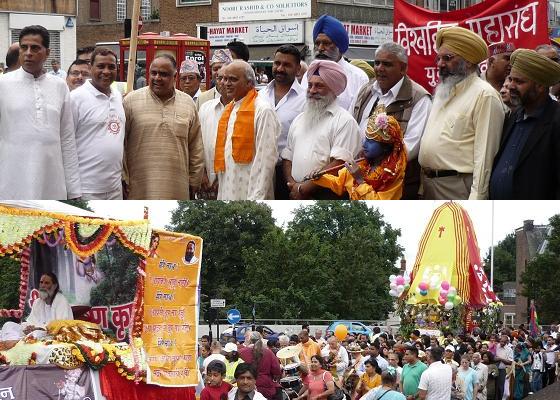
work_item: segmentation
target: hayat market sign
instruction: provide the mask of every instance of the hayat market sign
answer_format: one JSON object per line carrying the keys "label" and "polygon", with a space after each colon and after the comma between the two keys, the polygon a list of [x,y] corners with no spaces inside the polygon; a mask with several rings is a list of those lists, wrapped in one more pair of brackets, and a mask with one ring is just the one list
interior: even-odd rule
{"label": "hayat market sign", "polygon": [[291,21],[289,22],[265,23],[252,23],[233,25],[207,26],[207,38],[210,42],[210,46],[223,46],[235,39],[243,42],[249,45],[276,44],[291,43],[304,43],[304,25],[302,21]]}
{"label": "hayat market sign", "polygon": [[219,3],[219,22],[259,21],[266,20],[295,19],[311,17],[311,0],[270,0],[266,1],[253,1],[223,2]]}
{"label": "hayat market sign", "polygon": [[352,45],[380,45],[383,43],[392,41],[393,33],[393,29],[392,25],[363,24],[344,22],[343,24],[349,36],[349,43]]}

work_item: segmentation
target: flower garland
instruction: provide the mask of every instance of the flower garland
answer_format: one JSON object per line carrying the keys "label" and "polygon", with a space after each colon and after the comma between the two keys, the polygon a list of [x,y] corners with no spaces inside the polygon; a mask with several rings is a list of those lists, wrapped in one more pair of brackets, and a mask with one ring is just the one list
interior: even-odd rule
{"label": "flower garland", "polygon": [[88,243],[81,243],[85,241],[78,235],[77,228],[77,224],[69,221],[64,222],[65,229],[64,229],[66,241],[73,253],[81,257],[87,257],[99,251],[106,243],[112,233],[113,227],[106,225],[99,228],[93,236],[95,237]]}
{"label": "flower garland", "polygon": [[86,364],[90,368],[94,370],[98,370],[107,364],[110,360],[110,356],[105,348],[101,347],[101,351],[95,351],[95,349],[82,343],[75,342],[74,344],[75,348],[71,350],[73,355],[80,361]]}
{"label": "flower garland", "polygon": [[146,274],[145,270],[147,263],[145,259],[140,259],[138,270],[135,298],[134,298],[132,310],[132,326],[129,330],[129,341],[132,352],[134,365],[133,370],[135,383],[138,384],[142,379],[140,364],[140,361],[136,350],[141,351],[143,344],[141,337],[143,326],[144,300],[144,282]]}
{"label": "flower garland", "polygon": [[117,237],[123,246],[135,253],[145,257],[149,256],[149,251],[147,247],[149,247],[149,242],[146,247],[142,247],[137,245],[132,241],[128,237],[118,226],[113,229],[113,234]]}
{"label": "flower garland", "polygon": [[[0,257],[2,256],[14,254],[17,255],[26,247],[30,245],[33,239],[42,237],[43,233],[49,233],[57,231],[60,227],[64,226],[62,221],[55,221],[54,223],[46,225],[23,237],[18,239],[16,243],[13,243],[6,246],[0,245]],[[6,229],[11,229],[13,226],[7,226]]]}

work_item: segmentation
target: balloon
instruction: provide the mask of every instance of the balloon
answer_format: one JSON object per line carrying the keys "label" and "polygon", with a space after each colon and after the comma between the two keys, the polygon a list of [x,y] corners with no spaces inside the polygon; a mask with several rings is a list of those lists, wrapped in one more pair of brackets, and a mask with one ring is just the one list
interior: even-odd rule
{"label": "balloon", "polygon": [[405,289],[404,290],[404,286],[400,285],[401,286],[397,286],[397,292],[399,295],[403,293]]}
{"label": "balloon", "polygon": [[396,284],[399,285],[404,285],[405,281],[403,276],[397,276],[396,280]]}
{"label": "balloon", "polygon": [[389,292],[389,294],[393,297],[397,297],[398,295],[397,291],[395,289],[391,289]]}
{"label": "balloon", "polygon": [[390,283],[390,288],[396,290],[397,286],[397,284],[393,282]]}
{"label": "balloon", "polygon": [[443,289],[441,289],[439,294],[441,294],[439,295],[445,298],[447,298],[448,294],[448,291]]}
{"label": "balloon", "polygon": [[422,291],[428,290],[428,284],[425,282],[420,282],[418,286]]}
{"label": "balloon", "polygon": [[348,333],[348,330],[346,326],[342,324],[340,324],[335,327],[334,334],[335,335],[337,339],[341,340],[341,341],[345,339]]}
{"label": "balloon", "polygon": [[404,286],[404,289],[407,290],[410,288],[409,282],[408,284],[407,282]]}
{"label": "balloon", "polygon": [[426,290],[421,290],[420,293],[422,296],[426,296],[428,293],[428,291]]}
{"label": "balloon", "polygon": [[440,296],[438,299],[438,302],[442,305],[444,305],[445,304],[447,300],[444,298]]}
{"label": "balloon", "polygon": [[450,286],[449,282],[447,281],[442,281],[441,284],[441,288],[447,291],[449,290]]}
{"label": "balloon", "polygon": [[451,294],[456,295],[457,293],[457,289],[455,287],[451,286],[448,291],[449,296]]}
{"label": "balloon", "polygon": [[449,302],[453,302],[456,296],[456,295],[449,293],[447,297],[447,299]]}
{"label": "balloon", "polygon": [[454,305],[452,302],[449,301],[445,303],[445,308],[446,310],[450,310],[453,309]]}
{"label": "balloon", "polygon": [[404,276],[405,284],[410,284],[410,277],[409,275],[406,275]]}
{"label": "balloon", "polygon": [[456,295],[454,301],[453,301],[455,305],[461,304],[462,300],[462,298],[458,295]]}
{"label": "balloon", "polygon": [[395,277],[397,276],[393,274],[391,275],[390,275],[389,279],[391,283],[394,283],[395,282],[397,277]]}

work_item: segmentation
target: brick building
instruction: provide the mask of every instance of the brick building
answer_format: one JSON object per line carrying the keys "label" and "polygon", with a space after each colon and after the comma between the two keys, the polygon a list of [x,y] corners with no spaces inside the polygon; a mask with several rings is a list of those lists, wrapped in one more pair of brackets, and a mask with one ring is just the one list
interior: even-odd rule
{"label": "brick building", "polygon": [[[351,39],[351,47],[348,54],[350,58],[373,58],[373,48],[392,37],[393,0],[266,0],[266,4],[274,9],[266,14],[240,10],[255,3],[255,7],[263,5],[263,1],[166,0],[142,0],[143,28],[142,32],[158,32],[182,33],[209,39],[213,47],[223,47],[227,42],[235,37],[247,43],[250,48],[252,61],[270,58],[279,44],[292,43],[301,48],[305,46],[312,48],[312,28],[317,17],[325,13],[335,16],[347,24]],[[78,0],[80,13],[77,20],[78,32],[77,47],[103,42],[116,42],[124,36],[124,20],[132,15],[132,0]],[[224,28],[223,35],[216,28]],[[265,29],[270,30],[263,34]]]}
{"label": "brick building", "polygon": [[546,238],[550,231],[551,227],[547,225],[534,225],[532,220],[525,220],[523,226],[515,229],[516,245],[516,282],[504,282],[504,291],[500,297],[504,304],[502,311],[504,324],[510,326],[528,322],[528,316],[529,302],[527,298],[521,295],[522,290],[521,277],[526,268],[526,266],[534,257],[543,252],[546,248],[547,242]]}
{"label": "brick building", "polygon": [[31,1],[13,0],[4,0],[1,2],[0,15],[0,63],[4,64],[6,52],[11,44],[18,41],[20,30],[29,25],[42,25],[49,31],[51,52],[45,66],[49,69],[51,60],[56,58],[61,64],[62,68],[66,69],[75,58],[76,42],[76,23],[77,7],[76,0],[35,0]]}

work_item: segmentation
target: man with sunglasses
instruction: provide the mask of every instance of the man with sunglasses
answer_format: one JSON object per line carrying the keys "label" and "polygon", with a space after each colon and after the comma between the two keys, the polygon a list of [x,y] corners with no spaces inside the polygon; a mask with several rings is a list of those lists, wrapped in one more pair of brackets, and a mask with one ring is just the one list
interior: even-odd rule
{"label": "man with sunglasses", "polygon": [[488,58],[488,48],[483,39],[472,31],[456,26],[441,29],[436,36],[437,55],[436,60],[440,78],[440,82],[436,88],[432,108],[420,143],[419,162],[422,168],[423,199],[488,199],[488,188],[493,159],[499,147],[504,115],[504,109],[498,92],[489,83],[478,77],[478,64]]}

